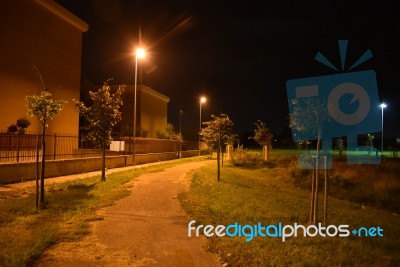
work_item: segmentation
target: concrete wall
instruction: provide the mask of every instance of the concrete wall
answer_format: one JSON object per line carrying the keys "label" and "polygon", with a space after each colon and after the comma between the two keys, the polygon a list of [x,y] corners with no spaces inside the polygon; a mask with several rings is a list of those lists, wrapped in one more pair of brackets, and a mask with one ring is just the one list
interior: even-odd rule
{"label": "concrete wall", "polygon": [[[45,177],[54,177],[101,170],[101,160],[100,156],[95,158],[70,159],[49,161],[46,162]],[[36,174],[36,162],[27,162],[25,163],[12,163],[0,164],[0,184],[5,184],[31,180],[35,180]],[[136,156],[136,164],[141,164],[176,159],[178,155],[174,152],[169,152],[167,153],[160,153],[138,154]],[[108,156],[106,159],[106,168],[113,168],[129,166],[133,165],[133,158],[131,154],[126,156]],[[192,156],[189,152],[186,156]],[[198,155],[193,152],[193,156]]]}

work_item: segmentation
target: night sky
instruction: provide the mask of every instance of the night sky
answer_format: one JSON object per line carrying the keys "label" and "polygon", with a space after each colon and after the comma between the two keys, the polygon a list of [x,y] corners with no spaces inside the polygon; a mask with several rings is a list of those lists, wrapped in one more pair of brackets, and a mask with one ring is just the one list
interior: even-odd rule
{"label": "night sky", "polygon": [[89,24],[89,31],[83,34],[82,76],[99,84],[109,78],[114,78],[117,83],[134,83],[134,63],[133,48],[140,43],[147,49],[149,55],[139,63],[139,81],[170,97],[168,121],[179,127],[179,107],[183,108],[182,126],[183,130],[198,127],[199,119],[199,96],[204,95],[208,100],[202,108],[202,120],[209,120],[211,114],[225,113],[234,121],[236,132],[240,134],[254,129],[254,122],[260,119],[276,134],[282,133],[288,122],[288,109],[286,91],[286,80],[338,73],[313,59],[319,50],[336,66],[341,66],[337,40],[349,39],[346,63],[348,69],[366,50],[371,49],[374,57],[353,70],[356,71],[374,69],[377,73],[379,97],[389,105],[384,114],[385,137],[400,136],[400,129],[397,120],[400,109],[398,83],[400,66],[399,41],[400,24],[394,4],[362,1],[323,1],[305,4],[298,1],[277,3],[278,1],[241,2],[225,1],[177,1],[89,0],[85,1],[69,0],[55,0],[60,4]]}

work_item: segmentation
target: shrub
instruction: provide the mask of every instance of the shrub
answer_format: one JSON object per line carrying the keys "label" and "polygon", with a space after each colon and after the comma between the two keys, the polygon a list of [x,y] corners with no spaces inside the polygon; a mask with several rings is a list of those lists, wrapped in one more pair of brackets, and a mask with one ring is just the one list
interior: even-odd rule
{"label": "shrub", "polygon": [[31,123],[30,122],[27,118],[19,118],[16,123],[16,125],[20,131],[20,132],[24,132],[25,129],[29,127]]}
{"label": "shrub", "polygon": [[18,127],[17,126],[13,124],[13,125],[8,126],[7,131],[7,133],[16,133],[18,131]]}
{"label": "shrub", "polygon": [[261,162],[259,155],[253,152],[253,153],[242,147],[244,146],[241,146],[234,150],[233,157],[233,164],[236,166],[250,167],[255,166],[259,163]]}

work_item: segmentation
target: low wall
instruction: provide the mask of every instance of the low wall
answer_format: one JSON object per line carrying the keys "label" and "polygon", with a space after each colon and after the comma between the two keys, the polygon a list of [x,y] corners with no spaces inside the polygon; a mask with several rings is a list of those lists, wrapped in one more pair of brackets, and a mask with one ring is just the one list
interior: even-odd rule
{"label": "low wall", "polygon": [[155,153],[141,154],[137,154],[136,157],[135,162],[137,165],[142,164],[154,162],[171,160],[176,159],[177,159],[177,154],[174,152],[167,152],[163,153]]}
{"label": "low wall", "polygon": [[[94,157],[92,158],[69,159],[46,161],[45,178],[61,176],[101,170],[101,157]],[[31,180],[36,180],[36,162],[22,162],[20,163],[10,163],[0,164],[0,184],[5,184]],[[176,159],[178,155],[174,152],[169,152],[165,153],[136,154],[136,165],[154,162]],[[115,168],[129,166],[133,165],[133,155],[123,155],[119,156],[106,156],[106,168]],[[198,151],[187,151],[188,153],[182,157],[198,156]]]}

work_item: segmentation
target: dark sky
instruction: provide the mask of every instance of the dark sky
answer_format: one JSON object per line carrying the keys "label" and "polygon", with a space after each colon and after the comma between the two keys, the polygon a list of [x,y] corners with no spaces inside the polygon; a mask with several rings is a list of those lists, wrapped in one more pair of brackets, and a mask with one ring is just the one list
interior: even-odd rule
{"label": "dark sky", "polygon": [[220,1],[112,0],[55,0],[89,24],[89,31],[83,36],[82,75],[98,84],[111,77],[120,83],[134,83],[134,65],[133,48],[140,43],[147,48],[149,56],[140,63],[140,76],[139,81],[170,97],[168,120],[179,128],[179,108],[183,107],[182,128],[199,127],[199,97],[204,94],[208,100],[202,109],[202,117],[207,121],[211,114],[227,113],[235,124],[236,133],[254,130],[254,122],[260,119],[276,133],[280,133],[287,124],[288,108],[286,96],[286,81],[290,79],[333,74],[337,73],[313,59],[319,50],[336,65],[341,65],[337,39],[349,39],[347,58],[348,67],[358,59],[367,49],[371,49],[374,57],[358,67],[353,71],[373,69],[377,72],[379,95],[389,106],[385,111],[385,137],[400,136],[400,129],[397,120],[400,109],[398,83],[400,66],[399,41],[400,25],[396,8],[392,2],[379,3],[375,1],[320,1],[301,3],[306,1]]}

